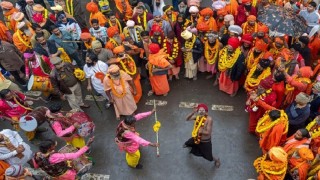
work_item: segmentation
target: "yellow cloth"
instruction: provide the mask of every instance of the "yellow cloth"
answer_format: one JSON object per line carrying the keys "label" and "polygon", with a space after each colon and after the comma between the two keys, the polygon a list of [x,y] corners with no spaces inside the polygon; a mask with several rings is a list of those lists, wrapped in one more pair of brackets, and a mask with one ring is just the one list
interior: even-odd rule
{"label": "yellow cloth", "polygon": [[135,168],[138,164],[140,159],[140,151],[138,150],[134,153],[126,153],[126,158],[127,164],[131,167]]}
{"label": "yellow cloth", "polygon": [[74,137],[72,140],[67,142],[68,145],[71,145],[76,148],[80,148],[79,149],[85,146],[85,141],[83,137]]}

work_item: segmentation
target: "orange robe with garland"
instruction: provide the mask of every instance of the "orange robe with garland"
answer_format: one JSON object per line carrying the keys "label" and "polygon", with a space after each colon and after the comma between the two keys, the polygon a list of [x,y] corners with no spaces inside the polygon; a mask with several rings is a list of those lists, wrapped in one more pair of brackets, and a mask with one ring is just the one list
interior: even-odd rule
{"label": "orange robe with garland", "polygon": [[4,41],[7,41],[8,42],[12,40],[12,37],[9,31],[9,30],[5,24],[1,21],[0,22],[0,39]]}
{"label": "orange robe with garland", "polygon": [[6,25],[9,30],[15,31],[17,23],[12,17],[13,14],[17,12],[20,12],[15,8],[13,8],[7,12],[3,14],[4,16],[4,20]]}
{"label": "orange robe with garland", "polygon": [[283,149],[289,154],[287,155],[291,155],[294,151],[294,150],[298,148],[305,147],[309,148],[310,140],[311,139],[305,138],[301,140],[296,140],[294,139],[294,135],[293,135],[288,138],[287,138],[286,142],[283,146]]}
{"label": "orange robe with garland", "polygon": [[311,51],[311,58],[312,56],[311,62],[311,64],[313,67],[314,63],[318,62],[316,61],[318,58],[318,54],[320,51],[320,38],[318,37],[312,36],[314,37],[311,37],[309,45],[308,45]]}
{"label": "orange robe with garland", "polygon": [[283,143],[285,142],[287,134],[283,134],[283,133],[285,130],[286,126],[284,123],[280,122],[271,128],[261,134],[260,133],[260,138],[261,138],[259,142],[260,148],[265,152],[269,151],[272,147],[279,146]]}
{"label": "orange robe with garland", "polygon": [[196,23],[201,24],[203,22],[207,24],[209,28],[209,31],[212,31],[217,32],[218,31],[218,27],[216,23],[216,20],[212,17],[208,18],[210,19],[206,21],[205,22],[204,17],[200,16],[200,18],[198,18],[198,22]]}
{"label": "orange robe with garland", "polygon": [[128,0],[124,0],[126,3],[126,11],[124,15],[124,10],[122,6],[121,0],[115,0],[116,9],[115,12],[117,18],[124,21],[130,20],[132,18],[133,12],[132,8]]}
{"label": "orange robe with garland", "polygon": [[237,1],[235,0],[230,0],[230,4],[227,4],[225,7],[225,8],[228,13],[228,14],[232,14],[234,17],[238,14],[237,10],[239,5]]}
{"label": "orange robe with garland", "polygon": [[256,22],[254,26],[250,26],[248,23],[248,21],[244,23],[243,23],[241,27],[243,30],[243,34],[252,34],[257,32],[258,30],[258,25]]}
{"label": "orange robe with garland", "polygon": [[99,21],[99,25],[103,27],[104,27],[108,20],[107,19],[100,11],[99,11],[95,13],[91,13],[89,18],[89,22],[92,27],[91,20],[93,19],[97,19]]}
{"label": "orange robe with garland", "polygon": [[24,34],[19,30],[16,31],[13,35],[13,42],[14,44],[18,49],[21,53],[23,53],[27,50],[32,48],[31,41],[30,41],[32,36],[34,35],[34,31],[30,28],[28,29],[31,31],[31,35],[30,37],[25,35],[26,34]]}
{"label": "orange robe with garland", "polygon": [[292,169],[294,172],[294,174],[298,173],[298,179],[301,180],[306,180],[307,178],[309,168],[311,167],[307,160],[304,160],[301,158],[298,159],[293,157],[289,159],[289,164],[290,170],[289,168],[290,172]]}
{"label": "orange robe with garland", "polygon": [[[163,95],[169,92],[170,90],[169,84],[167,79],[167,75],[166,74],[162,75],[154,75],[152,72],[152,68],[150,69],[149,70],[149,77],[150,83],[152,87],[152,91],[157,95]],[[150,63],[149,67],[150,68],[150,66],[156,66],[161,68],[165,68],[169,66],[170,66],[170,64],[167,60],[166,57],[168,56],[164,51],[164,49],[162,49],[156,54],[150,54],[148,58]]]}

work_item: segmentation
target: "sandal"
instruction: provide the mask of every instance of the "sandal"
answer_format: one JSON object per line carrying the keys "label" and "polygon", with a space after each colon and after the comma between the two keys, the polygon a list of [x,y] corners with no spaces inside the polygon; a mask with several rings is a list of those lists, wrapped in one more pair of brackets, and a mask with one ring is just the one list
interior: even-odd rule
{"label": "sandal", "polygon": [[218,168],[219,168],[221,163],[220,164],[220,159],[218,158],[214,163],[214,165]]}

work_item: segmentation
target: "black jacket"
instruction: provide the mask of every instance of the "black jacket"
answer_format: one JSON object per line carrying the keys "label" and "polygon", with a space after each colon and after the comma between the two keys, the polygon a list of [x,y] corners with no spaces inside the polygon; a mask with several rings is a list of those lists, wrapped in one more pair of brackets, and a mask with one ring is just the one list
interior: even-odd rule
{"label": "black jacket", "polygon": [[58,49],[54,41],[52,40],[47,40],[47,44],[49,51],[50,54],[48,54],[48,52],[40,45],[42,44],[36,43],[36,44],[34,48],[34,51],[41,55],[43,55],[49,57],[51,53],[52,54],[53,54],[57,53]]}
{"label": "black jacket", "polygon": [[199,38],[197,38],[195,42],[193,47],[192,52],[194,63],[197,63],[200,58],[202,57],[204,49],[203,45]]}
{"label": "black jacket", "polygon": [[241,77],[244,72],[246,67],[245,62],[245,58],[243,54],[244,53],[241,53],[236,62],[231,69],[230,79],[233,81],[237,81],[240,80]]}

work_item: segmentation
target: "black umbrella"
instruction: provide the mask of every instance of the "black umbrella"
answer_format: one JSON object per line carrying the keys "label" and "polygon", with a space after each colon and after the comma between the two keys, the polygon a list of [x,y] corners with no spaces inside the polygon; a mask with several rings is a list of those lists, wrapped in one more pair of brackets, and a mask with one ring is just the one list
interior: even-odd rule
{"label": "black umbrella", "polygon": [[299,15],[295,14],[294,12],[285,10],[284,13],[284,17],[286,18],[282,18],[279,24],[275,27],[275,31],[291,36],[296,37],[300,36],[304,33],[307,33],[307,29],[308,27],[306,22],[304,18]]}
{"label": "black umbrella", "polygon": [[284,16],[284,11],[282,7],[277,6],[273,5],[268,5],[270,6],[265,7],[260,11],[258,13],[258,18],[257,16],[258,21],[259,21],[268,26],[271,31],[275,30],[275,29],[282,20]]}

